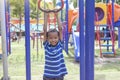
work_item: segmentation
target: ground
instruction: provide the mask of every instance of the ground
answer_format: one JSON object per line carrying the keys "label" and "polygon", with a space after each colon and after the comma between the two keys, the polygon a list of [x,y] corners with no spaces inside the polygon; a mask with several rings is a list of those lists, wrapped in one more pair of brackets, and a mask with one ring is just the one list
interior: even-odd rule
{"label": "ground", "polygon": [[[120,80],[119,73],[120,75],[120,56],[119,58],[120,52],[119,54],[120,50],[120,49],[117,49],[117,53],[116,57],[108,57],[110,58],[106,57],[100,58],[99,55],[99,50],[95,50],[95,59],[94,57],[95,61],[94,67],[95,73],[94,73],[95,75],[95,80]],[[9,75],[11,79],[12,80],[26,80],[26,76],[24,75],[26,75],[25,62],[25,46],[24,37],[19,43],[17,42],[12,42],[11,51],[12,49],[12,54],[8,56],[8,69]],[[37,51],[37,47],[36,43],[34,48],[33,49],[33,44],[31,40],[31,74],[32,80],[42,80],[42,77],[44,69],[44,52],[43,48],[39,47],[41,46],[39,42],[39,44],[38,53]],[[67,65],[68,75],[65,76],[65,80],[81,80],[79,79],[80,73],[79,62],[75,62],[74,57],[74,55],[73,46],[70,51],[70,56],[66,55],[66,53],[64,52],[66,67]],[[3,75],[3,69],[2,62],[0,59],[0,79]]]}

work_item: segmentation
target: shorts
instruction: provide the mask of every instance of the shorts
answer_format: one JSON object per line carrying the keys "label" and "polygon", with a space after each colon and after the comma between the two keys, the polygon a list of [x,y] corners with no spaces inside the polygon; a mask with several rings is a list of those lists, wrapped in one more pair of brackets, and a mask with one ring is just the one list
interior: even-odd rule
{"label": "shorts", "polygon": [[64,79],[63,75],[62,77],[53,78],[49,78],[44,76],[43,79],[44,80],[64,80]]}

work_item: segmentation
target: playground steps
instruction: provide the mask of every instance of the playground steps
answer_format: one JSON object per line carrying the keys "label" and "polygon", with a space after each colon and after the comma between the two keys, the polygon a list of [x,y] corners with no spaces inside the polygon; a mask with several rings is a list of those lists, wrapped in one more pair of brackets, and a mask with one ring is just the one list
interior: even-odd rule
{"label": "playground steps", "polygon": [[100,38],[100,40],[111,40],[111,37],[105,37],[107,38],[102,37],[104,38]]}
{"label": "playground steps", "polygon": [[108,45],[104,44],[106,45],[103,44],[100,46],[105,47],[110,47],[111,46],[112,48],[112,44],[106,44]]}
{"label": "playground steps", "polygon": [[[111,28],[107,25],[100,25],[96,27],[100,27],[96,30],[97,32],[97,36],[99,41],[100,53],[100,57],[103,57],[103,55],[113,54],[115,56],[114,42],[114,36],[113,35],[114,31],[111,29],[113,28]],[[102,27],[103,28],[105,28],[101,30],[100,28]]]}
{"label": "playground steps", "polygon": [[102,52],[102,54],[114,54],[114,52]]}
{"label": "playground steps", "polygon": [[115,51],[114,45],[115,43],[114,39],[115,41],[114,34],[114,26],[112,20],[112,16],[111,18],[112,15],[108,13],[107,16],[107,24],[104,25],[103,23],[102,26],[99,22],[98,15],[97,11],[96,14],[94,15],[96,15],[95,19],[96,23],[95,24],[96,28],[97,38],[99,42],[100,53],[100,57],[103,57],[104,53],[105,54],[109,55],[107,54],[113,54],[115,57],[116,52]]}
{"label": "playground steps", "polygon": [[[111,31],[106,31],[106,33],[109,33]],[[100,31],[103,32],[105,31]]]}

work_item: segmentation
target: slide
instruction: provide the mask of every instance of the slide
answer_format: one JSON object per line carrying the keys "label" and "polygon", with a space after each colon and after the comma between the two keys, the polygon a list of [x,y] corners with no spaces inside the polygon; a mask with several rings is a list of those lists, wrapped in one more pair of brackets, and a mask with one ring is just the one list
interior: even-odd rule
{"label": "slide", "polygon": [[[106,6],[106,3],[99,2],[101,3],[95,3],[95,12],[98,14],[98,18],[99,24],[103,25],[101,24],[107,24],[107,18],[108,14],[107,16],[108,13],[112,19],[112,3],[108,3]],[[114,22],[117,22],[120,18],[120,5],[115,3],[114,4]]]}
{"label": "slide", "polygon": [[[120,5],[115,3],[114,4],[114,22],[117,22],[120,18]],[[108,5],[108,10],[112,18],[112,4],[110,2]]]}
{"label": "slide", "polygon": [[75,60],[75,61],[79,61],[80,57],[80,52],[79,54],[80,50],[80,46],[79,37],[79,32],[74,32],[74,30],[72,34],[73,38],[74,48],[74,54],[75,58],[74,56]]}
{"label": "slide", "polygon": [[[98,18],[99,24],[104,25],[102,24],[107,24],[107,12],[112,18],[112,4],[110,3],[109,2],[107,6],[105,3],[99,2],[101,3],[95,3],[95,12],[97,12],[98,16]],[[68,12],[68,32],[70,33],[72,30],[72,26],[74,22],[78,17],[79,16],[78,9],[70,9]],[[120,18],[120,5],[115,3],[114,4],[114,22],[118,22],[118,21]]]}
{"label": "slide", "polygon": [[78,9],[73,9],[75,10],[71,9],[68,11],[68,31],[69,33],[72,32],[72,26],[74,22],[78,17],[79,13],[78,15]]}

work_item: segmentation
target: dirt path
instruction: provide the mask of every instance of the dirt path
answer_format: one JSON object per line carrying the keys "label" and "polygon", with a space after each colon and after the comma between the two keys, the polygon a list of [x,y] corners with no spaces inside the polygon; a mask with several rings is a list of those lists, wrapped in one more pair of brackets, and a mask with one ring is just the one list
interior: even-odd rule
{"label": "dirt path", "polygon": [[95,64],[100,63],[104,63],[102,64],[107,63],[115,63],[120,62],[120,56],[116,56],[118,57],[105,57],[101,58],[99,57],[95,57]]}

